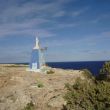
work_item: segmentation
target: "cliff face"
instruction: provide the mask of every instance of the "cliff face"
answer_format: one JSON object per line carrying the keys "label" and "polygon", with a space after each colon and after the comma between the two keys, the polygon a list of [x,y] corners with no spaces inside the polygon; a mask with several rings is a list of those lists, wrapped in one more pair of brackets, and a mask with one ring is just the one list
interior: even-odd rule
{"label": "cliff face", "polygon": [[71,70],[55,69],[51,69],[55,72],[52,74],[46,74],[40,73],[28,72],[26,71],[26,67],[22,66],[5,65],[1,65],[0,68],[0,110],[24,110],[25,107],[25,110],[26,110],[26,106],[30,103],[34,104],[33,105],[33,110],[61,110],[63,105],[66,104],[65,99],[64,101],[63,96],[66,91],[65,87],[65,83],[71,83],[73,84],[78,77],[84,79],[84,77],[82,73],[82,71],[76,70]]}

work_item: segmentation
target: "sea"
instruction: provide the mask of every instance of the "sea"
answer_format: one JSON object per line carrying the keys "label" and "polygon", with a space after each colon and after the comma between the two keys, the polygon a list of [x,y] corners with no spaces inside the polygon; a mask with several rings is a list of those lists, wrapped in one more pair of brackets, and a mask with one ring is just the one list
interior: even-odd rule
{"label": "sea", "polygon": [[[56,68],[69,69],[78,70],[87,69],[93,74],[91,75],[97,76],[99,74],[100,70],[103,66],[103,64],[107,61],[79,61],[75,62],[47,62],[46,64],[51,67]],[[16,64],[30,64],[28,63],[13,63]]]}
{"label": "sea", "polygon": [[107,61],[83,61],[79,62],[48,62],[47,64],[51,67],[56,68],[69,69],[78,70],[87,69],[93,74],[91,75],[97,76],[99,74],[100,70],[103,66],[103,64]]}

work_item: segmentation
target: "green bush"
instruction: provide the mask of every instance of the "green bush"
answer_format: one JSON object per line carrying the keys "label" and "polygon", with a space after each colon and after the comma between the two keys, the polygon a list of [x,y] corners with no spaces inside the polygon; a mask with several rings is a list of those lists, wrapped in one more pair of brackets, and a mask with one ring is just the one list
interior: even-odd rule
{"label": "green bush", "polygon": [[26,107],[25,106],[23,110],[34,110],[34,106],[33,102],[31,102],[27,104]]}
{"label": "green bush", "polygon": [[84,69],[82,70],[84,75],[86,78],[91,78],[89,79],[94,78],[91,72],[87,69]]}
{"label": "green bush", "polygon": [[44,86],[42,82],[38,82],[37,85],[38,89],[39,88],[45,87]]}
{"label": "green bush", "polygon": [[105,62],[102,68],[101,70],[100,68],[100,72],[97,78],[97,79],[102,80],[110,81],[110,61],[106,62]]}
{"label": "green bush", "polygon": [[49,70],[45,73],[49,74],[53,74],[56,73],[52,70]]}
{"label": "green bush", "polygon": [[105,74],[110,75],[110,61],[106,62],[105,62],[101,70],[100,69],[100,74]]}
{"label": "green bush", "polygon": [[75,84],[74,85],[66,84],[67,92],[64,97],[64,98],[67,102],[66,107],[65,105],[63,110],[110,110],[110,84],[109,82],[101,81],[97,81],[90,83],[88,83],[86,79],[85,81],[83,80],[77,80]]}

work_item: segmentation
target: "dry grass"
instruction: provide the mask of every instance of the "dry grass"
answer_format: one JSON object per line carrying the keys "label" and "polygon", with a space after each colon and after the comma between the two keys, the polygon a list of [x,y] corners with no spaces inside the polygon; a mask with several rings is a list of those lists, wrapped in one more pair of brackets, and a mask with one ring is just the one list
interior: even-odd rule
{"label": "dry grass", "polygon": [[[78,70],[69,70],[57,69],[53,69],[54,73],[55,74],[48,74],[38,73],[26,71],[27,66],[17,65],[12,65],[6,64],[8,65],[0,65],[0,109],[2,110],[6,110],[8,107],[8,110],[19,110],[23,109],[26,105],[32,101],[34,104],[37,110],[61,110],[62,106],[65,102],[62,98],[62,96],[65,92],[66,91],[64,87],[65,85],[65,83],[74,83],[78,76],[83,78],[82,71],[79,72]],[[13,96],[14,101],[13,99],[8,96]],[[37,82],[40,81],[40,83]],[[58,101],[61,100],[60,102]]]}

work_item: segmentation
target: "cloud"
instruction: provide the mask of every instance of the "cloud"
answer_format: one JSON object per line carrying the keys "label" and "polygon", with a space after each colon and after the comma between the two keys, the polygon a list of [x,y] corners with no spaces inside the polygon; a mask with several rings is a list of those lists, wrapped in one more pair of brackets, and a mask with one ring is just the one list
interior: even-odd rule
{"label": "cloud", "polygon": [[[65,17],[67,13],[66,12],[63,8],[64,5],[66,5],[66,3],[73,1],[71,0],[60,0],[52,1],[45,3],[47,2],[34,1],[30,1],[26,2],[21,0],[20,1],[14,0],[16,1],[12,0],[9,3],[4,1],[3,4],[5,6],[2,10],[1,8],[0,21],[0,37],[5,37],[13,35],[25,35],[30,34],[28,35],[34,36],[32,35],[38,32],[41,36],[45,36],[49,37],[51,36],[55,36],[55,33],[52,33],[54,32],[50,30],[54,29],[63,28],[74,27],[78,24],[77,23],[73,23],[61,22],[58,20],[54,20],[54,18],[59,18],[63,16]],[[47,26],[50,25],[51,25],[51,27]],[[46,27],[44,26],[47,25]],[[73,0],[75,1],[77,0]],[[52,19],[53,17],[53,21]]]}
{"label": "cloud", "polygon": [[41,29],[30,29],[16,30],[8,29],[6,30],[2,31],[4,30],[1,31],[0,29],[0,37],[6,36],[10,36],[11,34],[11,36],[16,35],[20,36],[25,35],[25,36],[27,35],[30,36],[28,35],[32,36],[35,36],[38,32],[39,34],[39,36],[42,37],[52,37],[56,35],[48,31]]}
{"label": "cloud", "polygon": [[56,1],[62,4],[63,2],[63,4],[66,3],[73,1],[75,2],[77,0],[58,0]]}
{"label": "cloud", "polygon": [[64,28],[73,28],[79,25],[79,23],[66,23],[62,24],[58,24],[57,27],[57,28],[61,28],[59,29]]}
{"label": "cloud", "polygon": [[110,14],[106,12],[104,13],[99,13],[99,16],[97,13],[97,16],[92,16],[95,18],[92,18],[92,21],[91,19],[89,23],[96,23],[94,24],[101,22],[106,21],[110,19]]}
{"label": "cloud", "polygon": [[90,8],[88,7],[84,7],[84,8],[74,11],[71,13],[73,17],[75,17],[79,16],[84,13]]}
{"label": "cloud", "polygon": [[[5,63],[9,62],[7,63],[20,62],[27,62],[28,60],[29,58],[30,60],[31,55],[30,57],[31,53],[31,47],[29,50],[29,47],[20,45],[16,45],[18,46],[6,46],[0,47],[0,51],[2,51],[0,55],[0,63]],[[11,49],[11,53],[10,51]]]}
{"label": "cloud", "polygon": [[[37,32],[39,37],[52,37],[54,38],[49,38],[48,41],[44,42],[44,45],[48,45],[50,54],[49,57],[54,56],[55,61],[58,58],[60,61],[60,58],[66,59],[66,55],[70,56],[70,59],[75,59],[73,60],[82,58],[81,54],[86,60],[86,55],[88,55],[88,59],[92,57],[92,55],[96,54],[100,55],[95,51],[99,49],[100,53],[105,51],[103,50],[107,51],[106,46],[107,45],[109,45],[109,38],[110,32],[106,31],[101,33],[95,32],[96,30],[91,27],[91,26],[94,26],[88,23],[97,23],[103,19],[108,19],[109,16],[96,16],[92,17],[89,13],[87,16],[88,11],[93,12],[88,8],[92,7],[85,4],[86,5],[80,7],[79,4],[79,0],[27,0],[1,0],[0,9],[0,37],[10,37],[11,35],[12,39],[15,35],[15,38],[24,36],[27,37],[27,41],[29,36],[36,36]],[[7,58],[8,61],[8,53],[9,55],[9,59],[16,57],[17,61],[21,59],[23,59],[20,61],[25,60],[24,56],[26,56],[27,59],[26,53],[28,52],[23,49],[15,46],[13,50],[13,54],[10,53],[10,51],[6,51],[9,49],[4,48],[2,44],[1,45],[1,49],[0,50],[3,54],[0,55],[0,58],[3,59]],[[27,45],[27,50],[30,49],[31,51],[31,46]],[[11,47],[10,42],[14,42],[9,40],[7,43],[9,42],[8,46]],[[22,44],[25,48],[26,50],[26,44]],[[71,6],[73,5],[77,5],[75,7]],[[17,48],[19,48],[22,50],[17,50]],[[92,34],[88,32],[93,32],[93,34]],[[26,54],[23,56],[20,54]],[[55,53],[52,54],[53,50]],[[91,28],[86,28],[90,26],[90,27]],[[6,39],[8,38],[4,38],[2,39]],[[102,50],[102,46],[103,44],[103,48]],[[107,54],[110,52],[106,52]],[[102,9],[101,12],[102,14]],[[63,54],[66,53],[65,55]]]}
{"label": "cloud", "polygon": [[[55,22],[51,20],[51,17],[60,17],[64,15],[66,11],[62,10],[62,6],[66,3],[72,0],[67,1],[65,0],[59,0],[51,2],[46,3],[42,2],[37,2],[33,1],[27,2],[22,2],[22,0],[18,1],[16,0],[14,1],[12,0],[8,3],[7,3],[4,1],[2,5],[6,6],[2,9],[1,8],[0,21],[0,37],[8,36],[9,35],[26,34],[33,35],[33,33],[39,32],[43,37],[43,35],[48,36],[52,36],[55,34],[51,31],[47,29],[50,29],[47,27],[43,27],[43,25],[48,24],[52,24]],[[66,24],[61,24],[63,25],[58,27],[61,27]],[[57,21],[56,22],[55,20],[56,24],[59,22]],[[69,25],[66,26],[70,26],[70,23]],[[55,27],[56,28],[57,24]]]}
{"label": "cloud", "polygon": [[52,16],[54,17],[61,17],[65,15],[65,12],[61,10],[62,11],[57,12]]}
{"label": "cloud", "polygon": [[43,3],[35,2],[31,1],[33,2],[26,2],[25,4],[21,4],[19,5],[13,4],[9,6],[3,10],[2,9],[2,14],[0,15],[1,21],[5,22],[8,21],[12,20],[13,21],[17,19],[17,17],[22,18],[22,16],[26,19],[27,19],[29,14],[29,16],[33,16],[34,13],[35,17],[45,17],[49,15],[53,15],[55,12],[57,17],[58,16],[62,14],[64,12],[62,11],[61,10],[62,6],[64,2],[63,1],[61,5],[61,2],[60,4],[61,0],[57,0],[55,3],[55,1],[47,3]]}
{"label": "cloud", "polygon": [[110,31],[104,31],[106,32],[102,32],[101,35],[107,38],[110,38]]}
{"label": "cloud", "polygon": [[[17,17],[16,19],[14,15],[13,18],[14,20],[10,21],[10,20],[8,22],[8,18],[10,19],[10,16],[7,15],[7,20],[5,22],[1,23],[0,28],[0,37],[6,36],[8,35],[12,35],[17,34],[15,35],[19,34],[17,35],[21,34],[25,34],[28,35],[26,34],[32,35],[36,33],[37,32],[41,33],[43,35],[48,36],[55,35],[53,34],[46,29],[40,28],[40,24],[41,25],[45,23],[49,23],[50,21],[48,19],[44,18],[36,18],[24,19],[20,21],[15,20],[17,19]],[[19,15],[17,14],[16,14],[16,17]]]}

